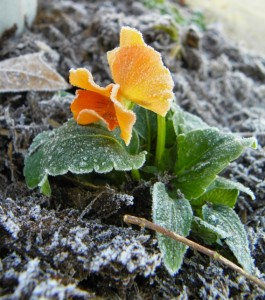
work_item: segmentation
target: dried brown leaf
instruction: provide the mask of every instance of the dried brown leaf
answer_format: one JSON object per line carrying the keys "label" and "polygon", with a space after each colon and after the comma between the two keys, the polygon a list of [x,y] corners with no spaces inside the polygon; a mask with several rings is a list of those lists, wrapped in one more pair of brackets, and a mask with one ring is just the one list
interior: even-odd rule
{"label": "dried brown leaf", "polygon": [[38,53],[28,54],[13,58],[5,60],[0,62],[0,93],[7,92],[36,91],[49,91],[64,90],[70,87],[63,77],[54,70],[45,60],[43,52],[36,52]]}

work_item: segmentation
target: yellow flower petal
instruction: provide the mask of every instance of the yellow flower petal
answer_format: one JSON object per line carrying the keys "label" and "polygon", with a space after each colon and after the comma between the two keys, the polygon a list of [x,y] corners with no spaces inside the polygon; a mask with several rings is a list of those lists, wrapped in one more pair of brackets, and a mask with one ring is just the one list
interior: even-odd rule
{"label": "yellow flower petal", "polygon": [[70,72],[69,80],[72,85],[80,88],[83,89],[95,92],[108,97],[110,94],[113,84],[110,84],[104,88],[99,86],[94,82],[92,74],[86,69],[84,68],[80,68],[76,69],[71,69]]}
{"label": "yellow flower petal", "polygon": [[102,121],[102,119],[95,111],[87,109],[82,109],[78,114],[76,118],[77,123],[81,125],[86,125],[99,121],[101,119]]}
{"label": "yellow flower petal", "polygon": [[121,28],[120,35],[120,47],[130,46],[137,45],[145,45],[141,32],[137,31],[136,29],[124,26],[124,27]]}
{"label": "yellow flower petal", "polygon": [[[170,107],[170,103],[174,96],[172,91],[173,89],[173,81],[170,72],[163,64],[160,54],[143,42],[141,34],[137,30],[127,27],[121,30],[121,41],[122,45],[125,45],[108,52],[107,55],[112,75],[114,82],[120,85],[120,101],[124,98],[128,99],[133,102],[158,114],[165,116]],[[130,43],[130,38],[133,41]]]}

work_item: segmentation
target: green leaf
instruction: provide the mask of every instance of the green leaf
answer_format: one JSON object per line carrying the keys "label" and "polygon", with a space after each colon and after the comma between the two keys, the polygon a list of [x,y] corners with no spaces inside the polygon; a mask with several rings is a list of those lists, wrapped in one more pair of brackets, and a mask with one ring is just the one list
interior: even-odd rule
{"label": "green leaf", "polygon": [[41,193],[43,193],[45,195],[51,195],[51,188],[49,182],[47,174],[39,184]]}
{"label": "green leaf", "polygon": [[[173,199],[169,197],[166,191],[164,184],[160,182],[154,184],[152,192],[153,204],[152,210],[153,212],[153,222],[164,227],[183,236],[188,236],[191,226],[192,218],[192,210],[188,200],[184,199]],[[157,234],[158,242],[159,247],[164,259],[164,263],[169,273],[173,275],[177,273],[182,263],[185,252],[186,252],[187,246],[179,242],[177,242],[161,234]]]}
{"label": "green leaf", "polygon": [[230,235],[223,241],[228,245],[230,249],[241,265],[245,270],[251,273],[254,271],[254,265],[253,260],[251,256],[246,233],[244,227],[236,213],[230,208],[226,206],[222,205],[215,205],[211,206],[203,205],[202,212],[204,221],[214,226],[218,230],[224,231]]}
{"label": "green leaf", "polygon": [[210,126],[202,120],[202,119],[195,115],[187,112],[183,110],[177,105],[172,105],[172,110],[174,113],[172,118],[173,122],[173,124],[176,135],[178,135],[182,133],[187,133],[193,130],[204,129],[210,128]]}
{"label": "green leaf", "polygon": [[236,202],[239,192],[237,189],[221,189],[215,188],[217,189],[210,190],[208,191],[198,198],[194,199],[191,200],[191,205],[194,206],[201,206],[208,202],[215,204],[221,204],[226,205],[232,208],[233,208]]}
{"label": "green leaf", "polygon": [[166,148],[164,151],[162,158],[160,170],[165,170],[166,172],[170,172],[174,173],[175,163],[176,165],[177,152],[177,148],[176,143],[175,145],[169,148]]}
{"label": "green leaf", "polygon": [[151,9],[155,9],[159,10],[162,15],[165,14],[171,16],[176,23],[186,24],[187,22],[185,18],[182,15],[176,5],[173,4],[168,1],[162,0],[142,0],[145,6]]}
{"label": "green leaf", "polygon": [[217,129],[213,128],[207,128],[209,129],[194,130],[187,133],[178,135],[177,140],[178,153],[177,156],[178,157],[175,169],[175,173],[178,177],[175,181],[176,187],[180,189],[187,199],[197,198],[206,192],[207,187],[214,181],[218,173],[222,171],[230,162],[240,156],[246,147],[256,147],[256,141],[254,138],[242,139],[232,134],[222,133]]}
{"label": "green leaf", "polygon": [[98,125],[92,124],[88,126],[80,126],[74,120],[70,120],[59,128],[49,132],[44,132],[38,135],[34,140],[29,150],[25,160],[24,174],[26,179],[27,185],[31,188],[40,187],[42,192],[49,196],[51,192],[48,180],[48,176],[55,176],[65,174],[69,171],[76,174],[84,174],[94,171],[98,173],[106,173],[112,170],[127,171],[140,168],[145,163],[145,151],[135,155],[129,154],[123,141],[118,136],[118,131],[110,132],[104,127]]}
{"label": "green leaf", "polygon": [[240,192],[243,192],[250,196],[251,200],[255,200],[255,196],[253,192],[242,184],[238,182],[235,182],[225,178],[218,176],[216,180],[214,182],[212,186],[212,189],[216,188],[225,189],[236,189]]}
{"label": "green leaf", "polygon": [[232,235],[219,228],[218,228],[208,223],[202,219],[198,217],[194,216],[192,224],[192,233],[205,242],[205,243],[210,245],[214,243],[218,243],[221,244],[221,240],[230,236]]}
{"label": "green leaf", "polygon": [[135,114],[136,113],[137,117],[136,124],[135,122],[134,129],[138,134],[141,140],[142,140],[141,145],[143,144],[146,150],[147,149],[149,148],[156,139],[157,131],[157,121],[156,114],[143,108],[139,106],[135,106],[134,109]]}
{"label": "green leaf", "polygon": [[166,118],[166,141],[165,146],[167,149],[173,147],[175,144],[176,146],[176,136],[177,136],[175,131],[174,124],[174,116],[175,114],[173,110],[171,110],[167,113]]}
{"label": "green leaf", "polygon": [[140,169],[142,170],[140,171],[148,174],[153,174],[153,175],[158,173],[159,171],[157,167],[155,166],[144,166]]}
{"label": "green leaf", "polygon": [[154,26],[154,29],[162,31],[166,33],[170,36],[173,41],[177,42],[179,38],[179,33],[177,25],[172,19],[169,19],[168,22],[168,24],[158,24]]}
{"label": "green leaf", "polygon": [[239,192],[243,192],[247,194],[254,200],[255,196],[251,190],[240,183],[234,182],[228,179],[218,176],[208,187],[206,192],[201,196],[195,199],[191,199],[191,205],[196,206],[201,206],[207,202],[210,202],[214,204],[221,204],[226,205],[233,208],[236,202]]}
{"label": "green leaf", "polygon": [[139,153],[139,151],[140,143],[138,134],[133,128],[131,140],[129,145],[127,146],[127,150],[129,153],[134,155],[135,154]]}

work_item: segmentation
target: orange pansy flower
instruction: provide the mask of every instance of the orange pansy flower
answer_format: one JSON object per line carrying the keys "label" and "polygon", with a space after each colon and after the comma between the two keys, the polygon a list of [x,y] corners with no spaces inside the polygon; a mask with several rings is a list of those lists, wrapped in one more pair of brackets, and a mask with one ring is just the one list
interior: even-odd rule
{"label": "orange pansy flower", "polygon": [[158,114],[165,116],[170,107],[170,102],[173,98],[173,81],[169,71],[163,64],[160,54],[150,47],[145,44],[141,33],[133,28],[122,27],[120,37],[120,47],[108,52],[107,56],[113,79],[116,84],[110,84],[104,88],[97,85],[93,80],[91,73],[85,69],[70,70],[70,83],[75,86],[83,89],[77,90],[75,99],[71,105],[71,110],[75,119],[78,124],[84,125],[101,120],[106,123],[109,130],[112,130],[119,126],[121,130],[121,137],[128,146],[132,135],[132,129],[136,119],[134,112],[127,109],[128,103],[133,102]]}
{"label": "orange pansy flower", "polygon": [[118,125],[121,130],[121,137],[125,142],[127,146],[130,141],[132,133],[132,128],[136,120],[135,112],[126,109],[117,99],[117,95],[119,91],[119,85],[110,84],[104,88],[100,87],[94,82],[91,73],[86,69],[80,68],[75,70],[73,69],[70,70],[70,83],[75,86],[83,89],[81,90],[77,90],[75,98],[71,105],[71,110],[76,121],[81,125],[86,125],[101,120],[106,124],[109,130],[114,130]]}
{"label": "orange pansy flower", "polygon": [[120,34],[120,47],[108,52],[107,56],[114,82],[120,85],[120,94],[122,97],[135,103],[160,115],[165,116],[170,107],[170,103],[174,96],[172,91],[174,84],[170,72],[163,64],[160,54],[151,47],[145,44],[141,33],[135,29],[128,27],[122,27]]}

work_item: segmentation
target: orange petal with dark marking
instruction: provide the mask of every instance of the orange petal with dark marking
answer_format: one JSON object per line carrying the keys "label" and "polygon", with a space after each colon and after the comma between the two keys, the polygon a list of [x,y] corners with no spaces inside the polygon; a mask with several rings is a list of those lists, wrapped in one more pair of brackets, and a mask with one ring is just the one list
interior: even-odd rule
{"label": "orange petal with dark marking", "polygon": [[121,137],[125,142],[127,146],[130,142],[132,134],[132,129],[136,119],[134,112],[127,109],[117,99],[119,92],[119,85],[111,84],[104,88],[97,85],[93,80],[91,73],[85,69],[70,70],[70,79],[71,83],[83,88],[85,90],[76,90],[76,96],[71,105],[71,109],[74,119],[81,125],[87,125],[101,120],[106,124],[109,130],[113,130],[119,126],[121,131]]}
{"label": "orange petal with dark marking", "polygon": [[114,105],[110,98],[100,94],[93,91],[77,90],[76,93],[76,97],[71,105],[71,110],[73,114],[74,118],[78,124],[85,125],[98,121],[99,119],[103,121],[107,124],[109,130],[113,130],[119,125],[118,122]]}

